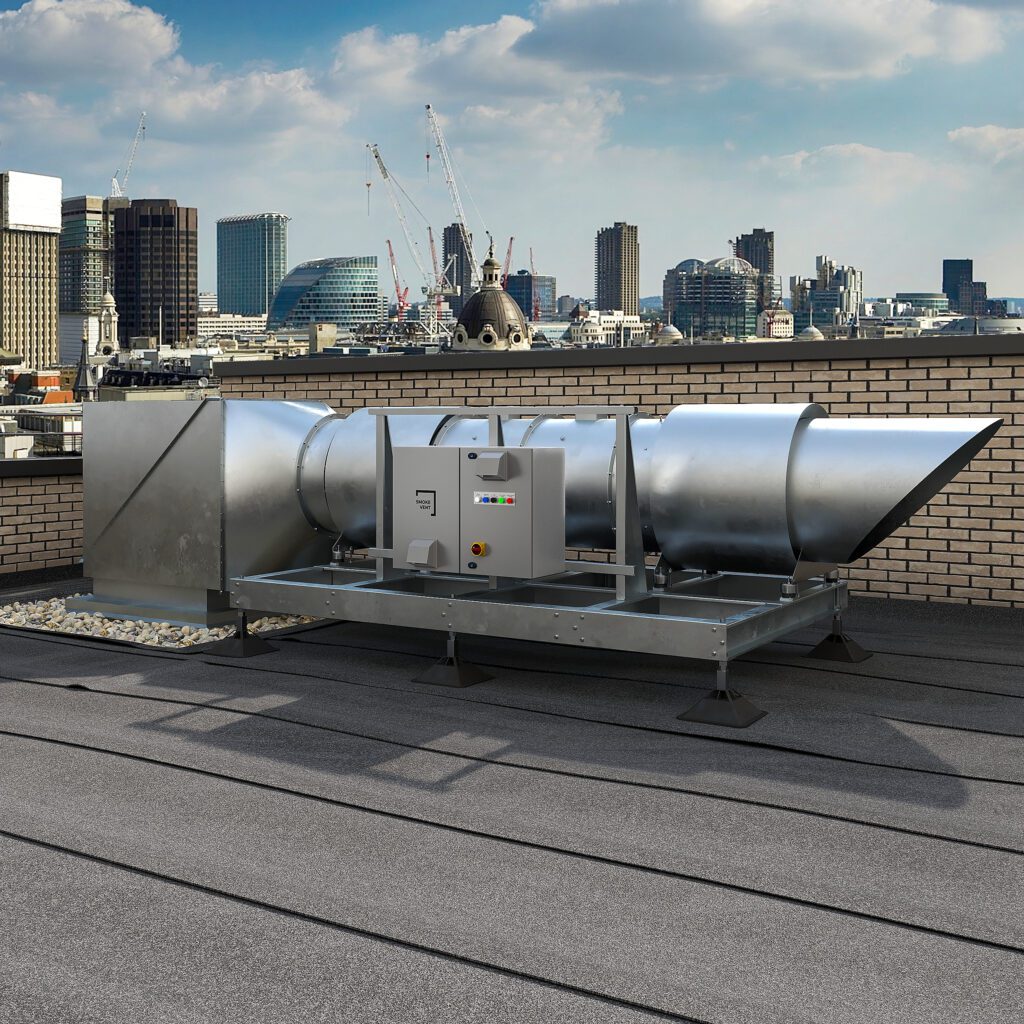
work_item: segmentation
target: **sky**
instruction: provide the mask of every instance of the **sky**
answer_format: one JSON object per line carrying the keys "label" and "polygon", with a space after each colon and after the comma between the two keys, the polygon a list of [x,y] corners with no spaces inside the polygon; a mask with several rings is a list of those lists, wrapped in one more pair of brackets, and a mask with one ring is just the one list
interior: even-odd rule
{"label": "sky", "polygon": [[595,230],[621,220],[639,225],[641,295],[660,294],[664,271],[685,258],[725,256],[735,235],[762,225],[776,232],[776,274],[812,276],[818,253],[863,269],[866,295],[940,290],[942,257],[970,257],[991,295],[1024,295],[1024,0],[488,0],[373,4],[316,0],[168,0],[147,6],[124,0],[0,0],[0,168],[59,175],[66,196],[108,193],[111,175],[122,164],[142,109],[148,123],[127,190],[134,197],[170,197],[200,210],[200,288],[215,289],[215,224],[218,217],[271,210],[290,215],[289,263],[331,256],[376,254],[387,286],[386,238],[393,241],[403,281],[414,295],[423,283],[376,169],[368,167],[366,144],[376,143],[392,173],[422,213],[406,211],[427,263],[426,220],[439,232],[453,215],[439,161],[428,134],[423,105],[432,103],[444,127],[480,258],[490,231],[500,259],[514,234],[513,270],[528,266],[531,247],[538,273],[556,275],[559,293],[592,296]]}

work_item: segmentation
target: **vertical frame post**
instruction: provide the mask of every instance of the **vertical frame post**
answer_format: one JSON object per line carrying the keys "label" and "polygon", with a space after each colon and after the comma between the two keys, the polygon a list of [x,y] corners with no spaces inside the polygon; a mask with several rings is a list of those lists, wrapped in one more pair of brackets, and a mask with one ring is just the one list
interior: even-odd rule
{"label": "vertical frame post", "polygon": [[391,550],[393,541],[392,505],[393,485],[393,467],[392,448],[388,416],[384,414],[377,414],[376,420],[376,546],[378,553],[375,558],[377,579],[382,580],[393,574],[393,557],[381,553]]}
{"label": "vertical frame post", "polygon": [[648,592],[642,532],[637,494],[629,417],[627,412],[617,412],[615,416],[616,429],[615,472],[616,561],[620,564],[632,565],[634,571],[632,576],[616,576],[616,599],[620,601],[642,597]]}

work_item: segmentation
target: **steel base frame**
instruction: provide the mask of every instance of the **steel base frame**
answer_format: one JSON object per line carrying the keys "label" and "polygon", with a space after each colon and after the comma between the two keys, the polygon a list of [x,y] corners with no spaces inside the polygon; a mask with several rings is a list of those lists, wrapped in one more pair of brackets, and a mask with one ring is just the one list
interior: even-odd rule
{"label": "steel base frame", "polygon": [[680,717],[686,720],[745,728],[763,714],[722,683],[729,660],[834,614],[849,603],[846,582],[822,577],[794,584],[787,577],[732,573],[673,573],[665,587],[649,588],[643,597],[621,601],[603,576],[588,571],[568,572],[540,580],[500,580],[496,584],[476,576],[429,573],[399,573],[382,580],[371,569],[326,565],[231,580],[232,597],[239,608],[437,630],[449,635],[448,657],[419,677],[423,682],[470,686],[473,666],[459,664],[454,644],[456,636],[499,637],[590,648],[648,653],[713,662],[719,674],[719,688]]}

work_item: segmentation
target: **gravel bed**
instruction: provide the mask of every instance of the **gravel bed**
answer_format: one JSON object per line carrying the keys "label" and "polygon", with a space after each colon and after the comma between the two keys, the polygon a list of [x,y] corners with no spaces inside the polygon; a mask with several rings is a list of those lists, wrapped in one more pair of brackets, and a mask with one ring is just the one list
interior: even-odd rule
{"label": "gravel bed", "polygon": [[[162,647],[183,648],[223,639],[234,634],[234,626],[208,627],[182,625],[165,622],[120,619],[87,612],[66,610],[65,602],[78,594],[26,602],[17,602],[0,606],[0,625],[47,630],[60,633],[107,638]],[[249,622],[249,630],[254,633],[267,632],[316,621],[312,618],[303,616],[269,616]]]}

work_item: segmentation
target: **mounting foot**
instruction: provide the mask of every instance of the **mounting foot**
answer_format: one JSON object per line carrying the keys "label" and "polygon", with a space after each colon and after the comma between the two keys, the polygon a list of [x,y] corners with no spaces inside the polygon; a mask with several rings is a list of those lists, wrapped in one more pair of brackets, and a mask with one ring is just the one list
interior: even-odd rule
{"label": "mounting foot", "polygon": [[467,687],[493,678],[493,676],[477,666],[463,662],[459,659],[457,638],[454,633],[449,633],[446,656],[413,678],[414,682],[451,687]]}
{"label": "mounting foot", "polygon": [[746,728],[765,716],[766,712],[758,708],[744,696],[728,688],[727,683],[727,671],[724,665],[718,668],[717,673],[718,686],[686,711],[677,716],[677,720],[737,728]]}
{"label": "mounting foot", "polygon": [[279,649],[272,644],[258,636],[249,632],[247,622],[247,614],[243,611],[239,611],[235,635],[204,646],[202,650],[204,654],[212,654],[220,657],[237,658],[245,658],[273,652]]}
{"label": "mounting foot", "polygon": [[842,619],[838,616],[834,616],[831,633],[808,653],[806,657],[824,660],[846,663],[858,663],[866,660],[871,657],[871,653],[866,651],[854,640],[842,631]]}
{"label": "mounting foot", "polygon": [[810,658],[848,663],[856,663],[864,661],[871,657],[871,653],[866,651],[854,640],[844,633],[828,635],[806,655]]}

